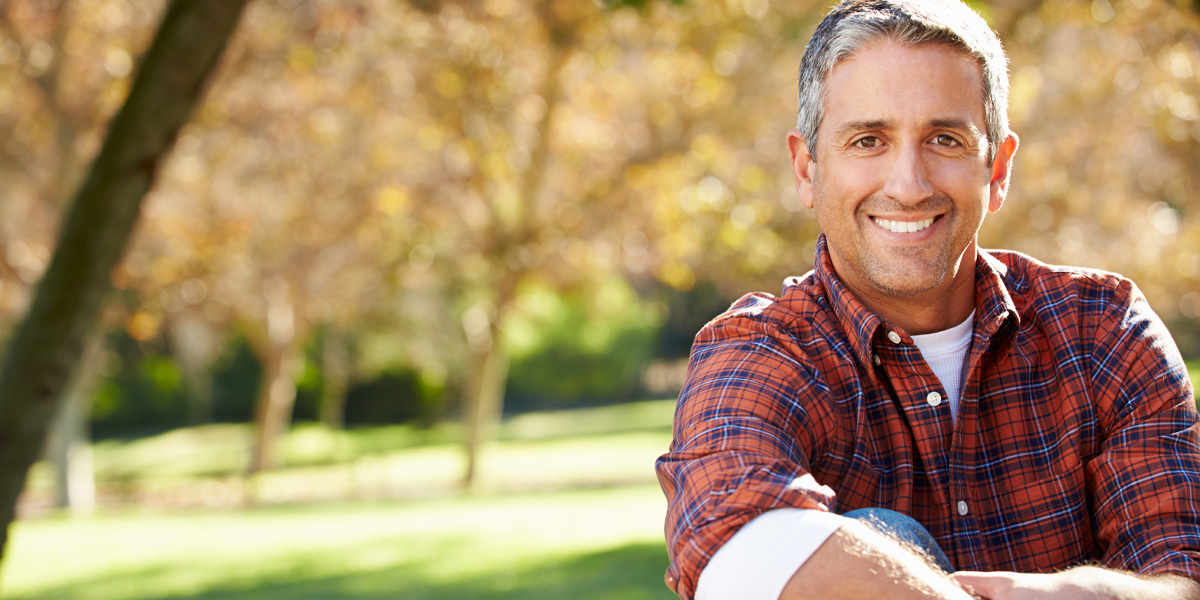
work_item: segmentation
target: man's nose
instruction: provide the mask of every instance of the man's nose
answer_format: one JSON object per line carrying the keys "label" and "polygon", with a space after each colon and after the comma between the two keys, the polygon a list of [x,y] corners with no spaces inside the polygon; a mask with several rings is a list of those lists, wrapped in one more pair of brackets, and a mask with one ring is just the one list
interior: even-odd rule
{"label": "man's nose", "polygon": [[891,162],[883,190],[885,196],[903,204],[915,204],[929,198],[933,193],[933,187],[928,178],[928,166],[919,148],[901,147],[896,149]]}

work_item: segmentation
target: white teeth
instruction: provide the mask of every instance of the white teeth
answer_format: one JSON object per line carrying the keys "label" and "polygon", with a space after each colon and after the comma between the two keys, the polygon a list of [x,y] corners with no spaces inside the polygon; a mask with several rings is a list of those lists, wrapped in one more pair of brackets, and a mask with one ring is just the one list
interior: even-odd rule
{"label": "white teeth", "polygon": [[933,223],[934,219],[932,218],[920,221],[895,221],[876,218],[872,219],[880,226],[894,233],[914,233],[922,230],[928,227]]}

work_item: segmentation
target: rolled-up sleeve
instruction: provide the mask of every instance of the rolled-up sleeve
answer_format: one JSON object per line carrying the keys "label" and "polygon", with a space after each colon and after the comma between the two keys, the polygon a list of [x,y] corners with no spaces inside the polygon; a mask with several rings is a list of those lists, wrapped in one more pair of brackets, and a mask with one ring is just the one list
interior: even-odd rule
{"label": "rolled-up sleeve", "polygon": [[666,535],[671,562],[666,583],[685,600],[693,597],[700,572],[720,547],[744,525],[762,513],[777,508],[831,509],[834,503],[833,491],[815,481],[807,470],[812,453],[822,445],[824,416],[822,403],[811,401],[822,393],[819,379],[797,360],[796,342],[755,308],[766,300],[750,295],[701,331],[693,347],[686,382],[677,404],[672,447],[656,463],[658,478],[668,500]]}
{"label": "rolled-up sleeve", "polygon": [[830,536],[850,519],[830,512],[801,509],[775,509],[762,514],[743,527],[715,553],[701,573],[697,584],[696,600],[776,600],[799,568],[819,549]]}

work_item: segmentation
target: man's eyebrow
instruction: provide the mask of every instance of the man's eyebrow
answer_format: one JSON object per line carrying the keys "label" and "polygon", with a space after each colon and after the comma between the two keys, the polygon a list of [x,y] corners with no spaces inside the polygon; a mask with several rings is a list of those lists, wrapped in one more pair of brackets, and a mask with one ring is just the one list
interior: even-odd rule
{"label": "man's eyebrow", "polygon": [[[834,139],[841,139],[858,132],[890,128],[893,122],[882,119],[873,119],[871,120],[859,120],[847,122],[834,132]],[[971,120],[955,118],[940,118],[929,121],[928,127],[943,129],[949,129],[969,132],[976,137],[984,137],[983,133]]]}
{"label": "man's eyebrow", "polygon": [[834,138],[839,139],[856,132],[879,129],[885,129],[890,126],[890,122],[881,119],[875,120],[867,120],[851,121],[846,123],[834,132]]}
{"label": "man's eyebrow", "polygon": [[979,138],[984,133],[972,122],[968,120],[951,118],[953,119],[935,119],[930,122],[930,126],[936,128],[962,130],[968,131]]}

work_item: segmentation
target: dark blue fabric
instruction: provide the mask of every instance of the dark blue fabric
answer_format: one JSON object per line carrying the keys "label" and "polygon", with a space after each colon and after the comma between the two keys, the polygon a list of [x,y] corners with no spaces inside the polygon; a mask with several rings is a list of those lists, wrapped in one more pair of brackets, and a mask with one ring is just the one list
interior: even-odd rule
{"label": "dark blue fabric", "polygon": [[889,509],[881,508],[864,508],[847,512],[843,516],[862,521],[869,524],[882,533],[889,534],[894,538],[906,544],[920,549],[933,559],[936,565],[948,573],[953,573],[954,569],[946,555],[925,527],[911,517]]}

